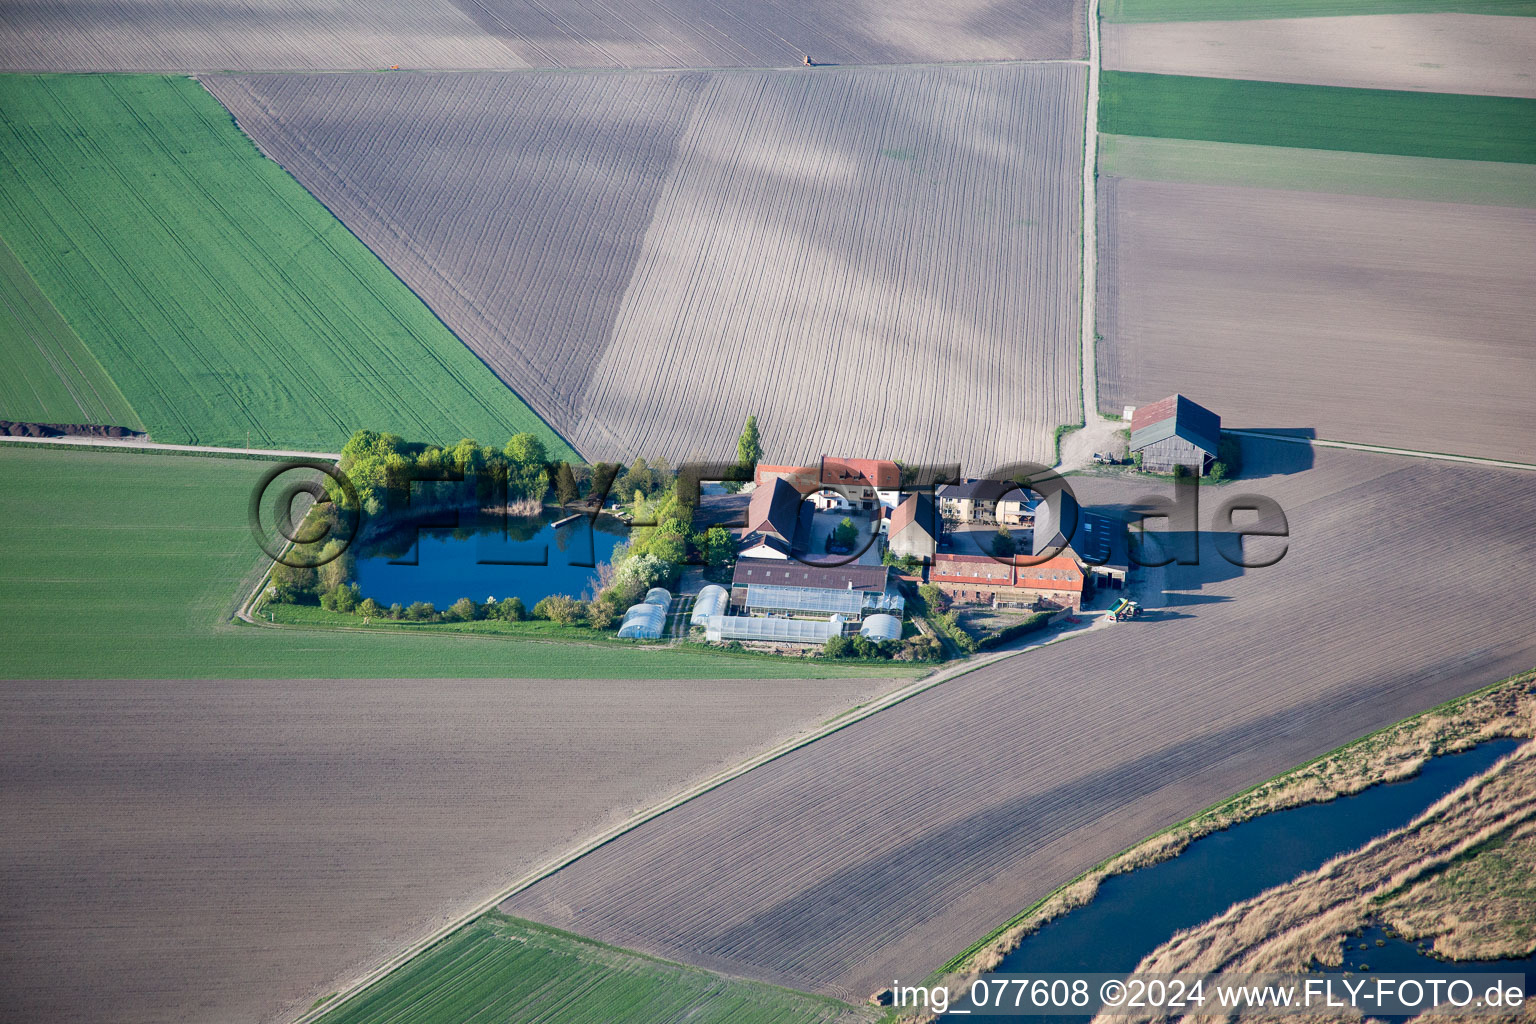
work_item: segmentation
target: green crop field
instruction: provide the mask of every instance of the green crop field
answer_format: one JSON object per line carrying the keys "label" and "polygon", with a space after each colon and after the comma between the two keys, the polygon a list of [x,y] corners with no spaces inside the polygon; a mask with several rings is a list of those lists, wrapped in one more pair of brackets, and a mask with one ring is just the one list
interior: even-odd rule
{"label": "green crop field", "polygon": [[1104,0],[1101,10],[1104,21],[1136,22],[1263,19],[1384,14],[1432,13],[1462,13],[1491,15],[1536,16],[1536,0]]}
{"label": "green crop field", "polygon": [[465,1021],[537,1021],[541,1024],[670,1024],[815,1024],[868,1017],[845,1003],[757,983],[729,979],[695,968],[667,962],[493,912],[458,931],[348,1003],[321,1018],[324,1024],[458,1024]]}
{"label": "green crop field", "polygon": [[333,678],[337,677],[766,678],[845,676],[905,677],[920,671],[900,664],[854,665],[736,657],[695,649],[651,649],[443,633],[339,632],[333,629],[275,629],[228,622],[237,600],[256,584],[260,554],[246,521],[250,494],[271,462],[137,453],[46,450],[0,443],[0,521],[7,523],[0,554],[0,678]]}
{"label": "green crop field", "polygon": [[[538,430],[558,456],[571,451],[358,240],[278,165],[262,156],[218,103],[193,79],[150,76],[36,76],[0,75],[0,234],[43,293],[117,383],[156,441],[336,451],[354,429],[365,426],[441,443],[471,437],[494,444],[521,430]],[[8,330],[2,341],[9,351],[18,341]],[[0,398],[13,400],[15,387],[6,385]],[[0,418],[20,418],[0,407]]]}
{"label": "green crop field", "polygon": [[48,300],[6,244],[0,238],[0,418],[37,423],[115,425],[141,429],[143,425],[112,379]]}
{"label": "green crop field", "polygon": [[1107,71],[1101,75],[1100,130],[1107,134],[1207,140],[1247,144],[1518,163],[1536,163],[1536,99],[1379,90]]}

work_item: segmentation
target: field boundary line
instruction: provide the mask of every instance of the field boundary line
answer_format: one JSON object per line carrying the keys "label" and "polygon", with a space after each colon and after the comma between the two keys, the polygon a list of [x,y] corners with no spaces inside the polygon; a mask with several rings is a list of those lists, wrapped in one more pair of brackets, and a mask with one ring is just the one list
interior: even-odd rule
{"label": "field boundary line", "polygon": [[609,829],[548,860],[470,910],[418,940],[340,990],[325,1003],[294,1018],[293,1024],[311,1024],[341,1005],[353,999],[463,927],[498,907],[502,902],[653,819],[752,771],[942,684],[1013,657],[1095,631],[1091,625],[1087,628],[1068,630],[1038,642],[1004,650],[936,672],[876,698],[849,714],[835,717],[814,728],[720,772],[634,815]]}
{"label": "field boundary line", "polygon": [[73,436],[40,438],[8,435],[0,438],[0,443],[58,445],[70,448],[95,448],[194,453],[218,456],[246,455],[285,458],[306,458],[337,462],[342,456],[338,453],[324,453],[276,449],[242,448],[173,444],[125,439]]}
{"label": "field boundary line", "polygon": [[[487,68],[411,67],[388,71],[392,75],[501,75],[666,74],[718,73],[729,74],[785,72],[800,73],[807,71],[804,65],[796,63],[787,65],[611,66],[564,66]],[[920,68],[973,68],[1022,66],[1026,65],[1087,64],[1086,58],[1066,57],[1043,57],[989,60],[940,60],[882,63],[819,63],[812,65],[812,69],[875,71]],[[109,71],[69,71],[49,73],[109,75],[113,74],[174,75],[191,77],[195,79],[283,74],[324,75],[380,75],[381,68],[306,68],[301,71],[290,69],[207,69],[190,71],[182,68],[157,71],[113,72]]]}
{"label": "field boundary line", "polygon": [[1311,438],[1253,430],[1223,428],[1224,433],[1294,444],[1349,450],[1462,463],[1497,468],[1528,470],[1536,470],[1536,464],[1471,456],[1406,449],[1363,443]]}

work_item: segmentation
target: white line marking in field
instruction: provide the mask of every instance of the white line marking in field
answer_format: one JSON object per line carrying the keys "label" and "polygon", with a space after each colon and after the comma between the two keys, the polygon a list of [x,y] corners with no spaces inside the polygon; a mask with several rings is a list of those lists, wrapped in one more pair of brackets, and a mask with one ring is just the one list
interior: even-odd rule
{"label": "white line marking in field", "polygon": [[143,450],[148,451],[177,451],[223,455],[240,454],[313,459],[333,462],[340,461],[340,453],[323,453],[303,451],[168,444],[122,438],[77,437],[72,436],[40,438],[7,435],[0,437],[0,443],[43,444]]}
{"label": "white line marking in field", "polygon": [[1224,433],[1258,438],[1280,442],[1428,459],[1502,468],[1526,470],[1536,470],[1536,464],[1443,453],[1428,452],[1361,443],[1320,439],[1242,429],[1223,429]]}

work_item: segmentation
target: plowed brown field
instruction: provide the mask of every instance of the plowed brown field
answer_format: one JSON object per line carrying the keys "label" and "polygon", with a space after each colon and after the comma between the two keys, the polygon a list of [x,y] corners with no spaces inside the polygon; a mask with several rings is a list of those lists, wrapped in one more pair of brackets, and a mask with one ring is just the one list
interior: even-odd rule
{"label": "plowed brown field", "polygon": [[[1215,555],[1205,536],[1202,564],[1173,571],[1168,603],[1137,621],[1029,653],[943,684],[752,772],[647,823],[507,901],[507,911],[728,972],[854,997],[927,973],[1040,897],[1105,857],[1211,803],[1387,723],[1536,663],[1536,594],[1520,569],[1536,557],[1536,475],[1287,445],[1247,444],[1250,481],[1205,494],[1206,516],[1219,498],[1244,489],[1272,495],[1290,516],[1290,551],[1276,566],[1241,572]],[[1150,486],[1102,482],[1083,491],[1100,503],[1136,499]]]}
{"label": "plowed brown field", "polygon": [[1103,24],[1103,67],[1115,70],[1382,89],[1536,97],[1536,81],[1529,73],[1530,55],[1536,48],[1536,20],[1524,17],[1499,17],[1453,13],[1430,13],[1219,21]]}
{"label": "plowed brown field", "polygon": [[206,83],[253,136],[404,278],[487,363],[588,458],[731,457],[745,416],[757,414],[771,458],[808,460],[824,452],[865,451],[893,457],[959,459],[977,471],[1009,460],[1049,458],[1054,426],[1077,420],[1079,240],[1083,68],[1069,64],[973,68],[843,69],[702,74],[216,77]]}
{"label": "plowed brown field", "polygon": [[1528,254],[1536,249],[1536,210],[1102,177],[1100,181],[1099,393],[1102,408],[1117,411],[1179,390],[1219,412],[1228,427],[1309,428],[1322,438],[1536,463],[1536,432],[1530,428],[1530,394],[1536,382],[1536,291],[1528,285]]}
{"label": "plowed brown field", "polygon": [[7,1022],[245,1022],[286,1018],[476,905],[540,861],[688,785],[891,687],[880,680],[625,682],[407,679],[402,680],[10,682],[0,693],[0,1019]]}

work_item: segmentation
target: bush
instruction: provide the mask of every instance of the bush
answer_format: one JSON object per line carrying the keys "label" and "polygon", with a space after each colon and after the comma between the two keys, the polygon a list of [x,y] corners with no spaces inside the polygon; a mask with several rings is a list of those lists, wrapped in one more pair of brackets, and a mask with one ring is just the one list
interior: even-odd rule
{"label": "bush", "polygon": [[399,601],[391,604],[388,610],[388,614],[389,618],[396,620],[402,619],[405,613],[403,607]]}
{"label": "bush", "polygon": [[1055,613],[1051,611],[1044,611],[1035,613],[1023,621],[1007,627],[985,637],[977,645],[977,649],[984,650],[994,648],[1045,627],[1049,618]]}
{"label": "bush", "polygon": [[1236,437],[1223,434],[1219,440],[1217,459],[1210,470],[1210,477],[1213,482],[1219,482],[1225,479],[1231,479],[1240,475],[1242,470],[1242,450],[1240,441]]}
{"label": "bush", "polygon": [[519,597],[510,597],[488,605],[485,611],[486,617],[506,621],[521,621],[527,617],[524,604]]}
{"label": "bush", "polygon": [[610,602],[599,600],[590,603],[587,608],[586,615],[587,624],[592,628],[600,630],[612,628],[619,617],[617,610]]}
{"label": "bush", "polygon": [[949,610],[951,603],[949,597],[940,588],[933,584],[925,584],[919,587],[919,595],[931,614],[938,615]]}
{"label": "bush", "polygon": [[940,644],[935,638],[926,635],[922,635],[913,638],[904,645],[903,652],[910,655],[910,660],[921,661],[938,661],[942,655],[942,648]]}
{"label": "bush", "polygon": [[823,652],[826,657],[835,659],[849,657],[853,648],[849,638],[845,636],[838,635],[829,638],[824,644]]}
{"label": "bush", "polygon": [[318,584],[318,573],[312,568],[295,567],[276,562],[273,567],[271,575],[270,600],[280,603],[293,603],[315,594]]}
{"label": "bush", "polygon": [[322,594],[320,600],[322,607],[328,610],[344,613],[351,613],[356,610],[360,602],[360,588],[355,584],[348,584],[344,583]]}
{"label": "bush", "polygon": [[472,599],[465,597],[459,599],[444,612],[444,618],[449,621],[459,621],[463,622],[472,621],[480,617],[481,607]]}
{"label": "bush", "polygon": [[435,607],[431,602],[414,602],[404,609],[404,617],[410,621],[429,621],[436,613]]}
{"label": "bush", "polygon": [[533,609],[534,617],[548,620],[563,625],[573,625],[579,622],[586,616],[586,604],[565,595],[551,595],[538,602]]}
{"label": "bush", "polygon": [[385,609],[372,598],[367,598],[361,602],[357,610],[360,615],[370,618],[383,617]]}

